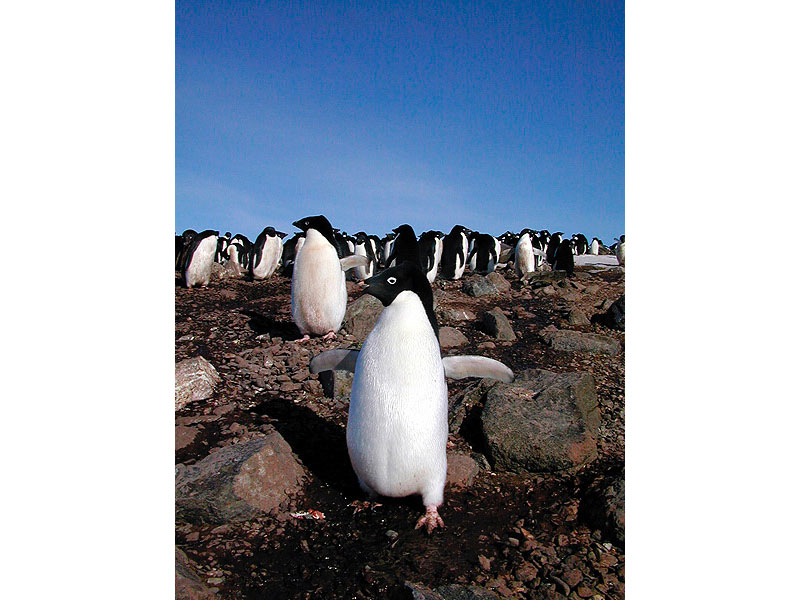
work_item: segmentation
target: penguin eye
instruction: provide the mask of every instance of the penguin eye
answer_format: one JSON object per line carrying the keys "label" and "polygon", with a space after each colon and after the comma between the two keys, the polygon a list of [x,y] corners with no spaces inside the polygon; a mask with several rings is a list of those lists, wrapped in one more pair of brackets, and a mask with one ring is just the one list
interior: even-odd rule
{"label": "penguin eye", "polygon": [[390,285],[394,285],[396,282],[397,281],[395,277],[389,277],[387,280],[387,281]]}

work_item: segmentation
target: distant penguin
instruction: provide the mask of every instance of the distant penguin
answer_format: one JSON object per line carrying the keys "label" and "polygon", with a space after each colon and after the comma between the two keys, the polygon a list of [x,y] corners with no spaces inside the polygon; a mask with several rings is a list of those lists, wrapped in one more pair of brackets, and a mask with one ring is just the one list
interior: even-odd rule
{"label": "distant penguin", "polygon": [[391,254],[391,250],[393,245],[393,242],[397,234],[393,232],[386,235],[381,241],[381,249],[379,265],[381,268],[385,268],[389,265],[387,264],[388,258]]}
{"label": "distant penguin", "polygon": [[[176,270],[182,270],[186,255],[193,239],[199,234],[194,229],[189,229],[184,231],[180,237],[180,242],[179,244],[176,238]],[[180,245],[180,249],[178,251],[178,245]]]}
{"label": "distant penguin", "polygon": [[[543,259],[541,249],[538,247],[539,241],[532,230],[524,229],[521,234],[515,248],[514,263],[515,272],[518,277],[522,278],[529,273],[535,272]],[[534,241],[537,245],[534,249]]]}
{"label": "distant penguin", "polygon": [[489,234],[484,234],[478,233],[473,237],[472,249],[467,259],[471,266],[472,271],[476,273],[485,275],[494,271],[499,258],[500,246],[500,242],[495,238]]}
{"label": "distant penguin", "polygon": [[223,264],[229,272],[234,276],[239,277],[244,274],[244,270],[241,265],[240,255],[244,250],[242,245],[237,242],[228,244],[226,251],[227,262]]}
{"label": "distant penguin", "polygon": [[581,233],[572,235],[577,255],[583,255],[587,254],[589,246],[588,241],[585,235]]}
{"label": "distant penguin", "polygon": [[507,382],[513,381],[513,373],[503,364],[488,358],[472,356],[441,357],[431,286],[420,268],[410,262],[401,262],[366,281],[365,292],[378,298],[385,307],[360,350],[335,350],[321,353],[312,360],[309,368],[312,373],[334,369],[354,372],[346,433],[347,446],[352,466],[360,485],[368,494],[397,497],[421,494],[426,513],[417,521],[416,528],[424,527],[429,534],[437,527],[445,526],[437,510],[442,505],[447,469],[448,405],[446,377],[491,377]]}
{"label": "distant penguin", "polygon": [[425,231],[419,238],[420,263],[423,270],[429,283],[433,283],[437,273],[439,261],[437,255],[438,244],[439,240],[435,231]]}
{"label": "distant penguin", "polygon": [[559,247],[563,240],[562,236],[563,232],[556,232],[550,238],[549,242],[547,246],[546,255],[546,259],[548,263],[552,266],[554,264],[556,251]]}
{"label": "distant penguin", "polygon": [[373,269],[377,270],[380,260],[381,241],[379,237],[373,234],[368,236],[373,251],[373,255],[375,262]]}
{"label": "distant penguin", "polygon": [[625,262],[625,236],[621,235],[616,246],[615,252],[618,262],[620,266],[624,266]]}
{"label": "distant penguin", "polygon": [[445,235],[442,231],[436,231],[436,260],[437,268],[441,263],[443,251],[443,242]]}
{"label": "distant penguin", "polygon": [[304,233],[296,233],[289,239],[284,241],[281,257],[281,261],[282,267],[280,272],[284,275],[291,276],[293,269],[298,243],[302,239],[304,238]]}
{"label": "distant penguin", "polygon": [[207,286],[211,278],[211,268],[216,254],[218,231],[206,230],[193,237],[184,254],[184,261],[182,267],[182,277],[187,288],[195,287],[199,285]]}
{"label": "distant penguin", "polygon": [[419,245],[413,228],[407,224],[403,224],[392,230],[397,234],[392,247],[387,266],[395,266],[407,261],[411,262],[421,268]]}
{"label": "distant penguin", "polygon": [[470,231],[467,236],[468,240],[467,253],[467,257],[466,262],[472,272],[475,272],[477,260],[477,256],[473,252],[475,245],[476,240],[480,233],[476,231]]}
{"label": "distant penguin", "polygon": [[355,240],[356,240],[354,254],[366,257],[368,261],[367,265],[363,267],[355,267],[353,271],[356,281],[362,281],[372,276],[377,262],[374,254],[372,242],[364,231],[356,233]]}
{"label": "distant penguin", "polygon": [[334,336],[340,327],[346,311],[347,295],[344,271],[357,265],[365,266],[367,260],[363,257],[349,256],[340,259],[335,246],[334,231],[326,217],[321,215],[303,218],[292,224],[305,232],[305,241],[297,254],[292,276],[291,295],[292,317],[303,336],[302,341],[309,340],[309,334],[324,335],[326,340]]}
{"label": "distant penguin", "polygon": [[271,226],[264,228],[259,235],[250,250],[251,254],[248,273],[251,278],[255,280],[262,280],[271,276],[276,269],[280,260],[282,252],[282,240],[287,234],[277,231]]}
{"label": "distant penguin", "polygon": [[443,241],[443,249],[441,263],[441,277],[445,279],[460,279],[464,272],[466,266],[467,246],[467,232],[469,231],[466,227],[459,225],[455,225],[445,237]]}
{"label": "distant penguin", "polygon": [[589,249],[589,253],[592,255],[598,255],[599,253],[600,242],[599,242],[598,238],[595,237],[594,236]]}
{"label": "distant penguin", "polygon": [[564,239],[559,245],[554,254],[554,261],[553,270],[565,271],[570,275],[574,272],[574,257],[572,249],[573,243],[571,239]]}

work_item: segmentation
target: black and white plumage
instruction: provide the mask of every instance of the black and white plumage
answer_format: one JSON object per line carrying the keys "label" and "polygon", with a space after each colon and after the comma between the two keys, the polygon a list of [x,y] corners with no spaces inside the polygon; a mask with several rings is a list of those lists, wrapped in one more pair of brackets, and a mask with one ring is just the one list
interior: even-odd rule
{"label": "black and white plumage", "polygon": [[304,240],[304,234],[300,232],[296,233],[289,239],[284,241],[281,258],[281,262],[282,266],[281,271],[283,275],[291,276],[293,270],[296,253]]}
{"label": "black and white plumage", "polygon": [[427,280],[431,283],[435,280],[437,273],[441,254],[440,249],[441,245],[441,241],[436,231],[427,231],[420,235],[418,242],[419,243],[420,259],[421,266],[426,275]]}
{"label": "black and white plumage", "polygon": [[550,238],[547,246],[546,253],[546,259],[548,263],[552,266],[555,262],[555,257],[556,251],[559,247],[562,242],[563,238],[562,239],[563,232],[555,232]]}
{"label": "black and white plumage", "polygon": [[624,266],[625,262],[625,236],[621,235],[616,245],[615,252],[618,262],[619,266]]}
{"label": "black and white plumage", "polygon": [[425,527],[428,532],[444,524],[437,510],[442,503],[447,467],[448,406],[446,377],[490,376],[508,382],[513,380],[513,373],[500,362],[482,357],[441,357],[431,288],[423,271],[411,262],[403,262],[366,281],[366,292],[378,298],[385,307],[360,350],[336,350],[322,353],[311,361],[311,373],[334,369],[354,371],[346,435],[351,463],[362,488],[370,494],[397,497],[420,494],[426,511],[417,523],[417,528]]}
{"label": "black and white plumage", "polygon": [[292,317],[303,336],[303,341],[308,340],[310,335],[324,335],[328,338],[333,337],[340,327],[346,311],[347,295],[344,271],[353,267],[366,264],[365,257],[349,256],[340,259],[335,246],[334,231],[326,217],[320,215],[302,219],[292,224],[305,232],[305,241],[297,254],[292,276],[291,297]]}
{"label": "black and white plumage", "polygon": [[571,275],[574,270],[574,266],[573,243],[571,239],[563,239],[554,253],[554,259],[553,270],[558,270],[565,271]]}
{"label": "black and white plumage", "polygon": [[354,254],[365,257],[368,262],[366,266],[362,267],[355,267],[353,271],[356,281],[361,281],[373,276],[377,261],[374,252],[372,241],[364,231],[356,233],[355,240]]}
{"label": "black and white plumage", "polygon": [[529,274],[539,270],[544,259],[544,253],[541,248],[539,239],[531,229],[523,229],[520,235],[515,248],[514,265],[515,272],[518,277],[522,278]]}
{"label": "black and white plumage", "polygon": [[467,235],[470,231],[466,227],[459,225],[455,225],[445,237],[443,241],[443,247],[441,263],[441,276],[445,279],[460,279],[466,267],[466,258],[468,250],[468,242]]}
{"label": "black and white plumage", "polygon": [[595,237],[593,237],[592,241],[589,248],[589,253],[592,255],[598,255],[599,253],[599,249],[601,245],[601,243],[599,239]]}
{"label": "black and white plumage", "polygon": [[577,233],[572,236],[574,252],[577,255],[584,255],[588,252],[589,246],[588,241],[585,235],[581,233]]}
{"label": "black and white plumage", "polygon": [[411,262],[421,268],[419,244],[415,233],[412,227],[407,224],[403,224],[393,230],[397,235],[393,242],[391,253],[388,258],[387,267],[395,266],[407,261]]}
{"label": "black and white plumage", "polygon": [[287,234],[276,230],[270,226],[263,229],[250,249],[250,257],[248,267],[248,273],[250,277],[255,280],[262,280],[271,276],[278,266],[282,252],[282,240]]}
{"label": "black and white plumage", "polygon": [[473,272],[484,275],[494,271],[496,265],[499,261],[500,247],[500,241],[489,234],[483,234],[479,233],[474,236],[470,253],[467,258],[467,260]]}
{"label": "black and white plumage", "polygon": [[206,230],[191,238],[189,245],[184,249],[182,269],[182,276],[185,286],[189,288],[200,285],[204,287],[209,284],[211,276],[211,267],[213,263],[217,248],[218,231]]}

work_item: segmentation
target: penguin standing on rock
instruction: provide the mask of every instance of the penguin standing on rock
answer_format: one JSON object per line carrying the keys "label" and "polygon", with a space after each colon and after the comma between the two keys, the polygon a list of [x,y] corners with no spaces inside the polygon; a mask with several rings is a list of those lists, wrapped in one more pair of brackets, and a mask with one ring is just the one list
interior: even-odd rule
{"label": "penguin standing on rock", "polygon": [[349,456],[360,485],[368,494],[398,497],[420,494],[426,513],[417,521],[416,528],[424,527],[429,534],[437,527],[445,527],[437,509],[442,503],[447,470],[448,402],[446,377],[460,378],[473,376],[488,377],[507,382],[513,381],[513,373],[503,364],[485,357],[471,356],[441,357],[431,286],[422,270],[413,263],[403,262],[367,280],[365,292],[378,298],[385,307],[360,350],[334,350],[322,353],[311,360],[310,371],[343,370],[354,372],[346,434]]}
{"label": "penguin standing on rock", "polygon": [[494,271],[496,265],[499,261],[500,243],[498,240],[489,234],[483,234],[479,233],[474,236],[472,248],[467,260],[470,264],[472,271],[479,274],[485,275]]}
{"label": "penguin standing on rock", "polygon": [[599,249],[601,242],[595,237],[593,237],[593,239],[590,245],[589,250],[589,254],[594,255],[596,255],[595,256],[599,254]]}
{"label": "penguin standing on rock", "polygon": [[344,271],[357,266],[366,266],[368,260],[362,256],[348,256],[340,259],[336,249],[333,229],[329,221],[323,215],[303,218],[292,224],[305,232],[305,241],[297,254],[292,276],[291,295],[292,317],[303,336],[300,342],[310,340],[310,334],[323,335],[325,340],[335,336],[340,327],[346,311],[347,295]]}
{"label": "penguin standing on rock", "polygon": [[403,224],[393,230],[397,235],[394,241],[390,255],[388,258],[387,266],[395,266],[401,264],[402,262],[409,261],[421,268],[420,257],[420,250],[416,235],[412,227],[407,224]]}
{"label": "penguin standing on rock", "polygon": [[206,230],[193,237],[189,245],[185,250],[182,268],[182,277],[187,288],[195,287],[199,285],[205,287],[209,284],[211,276],[211,267],[213,263],[217,248],[218,231]]}
{"label": "penguin standing on rock", "polygon": [[446,279],[461,279],[466,266],[466,260],[468,245],[467,233],[471,232],[466,227],[459,225],[455,225],[445,237],[443,241],[443,248],[441,262],[441,276]]}

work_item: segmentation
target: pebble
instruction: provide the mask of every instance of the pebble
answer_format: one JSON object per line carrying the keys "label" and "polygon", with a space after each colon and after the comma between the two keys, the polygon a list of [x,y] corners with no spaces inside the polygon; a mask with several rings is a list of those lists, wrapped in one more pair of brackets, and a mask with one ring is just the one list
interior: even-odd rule
{"label": "pebble", "polygon": [[385,536],[390,540],[394,540],[398,538],[399,537],[399,533],[395,531],[390,529],[385,532]]}
{"label": "pebble", "polygon": [[483,555],[479,555],[478,558],[479,563],[482,569],[486,571],[490,571],[491,567],[491,563],[489,559]]}

